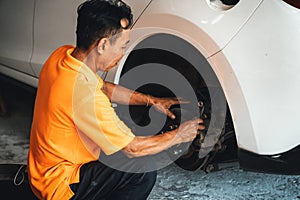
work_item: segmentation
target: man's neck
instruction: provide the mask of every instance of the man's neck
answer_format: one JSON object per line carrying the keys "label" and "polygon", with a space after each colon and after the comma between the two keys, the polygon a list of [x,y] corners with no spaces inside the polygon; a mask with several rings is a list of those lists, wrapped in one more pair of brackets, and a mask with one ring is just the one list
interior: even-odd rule
{"label": "man's neck", "polygon": [[71,56],[80,61],[84,63],[95,73],[97,72],[95,65],[95,62],[94,64],[93,59],[89,58],[90,56],[90,52],[89,50],[87,51],[80,50],[80,49],[76,47],[72,53],[71,52]]}

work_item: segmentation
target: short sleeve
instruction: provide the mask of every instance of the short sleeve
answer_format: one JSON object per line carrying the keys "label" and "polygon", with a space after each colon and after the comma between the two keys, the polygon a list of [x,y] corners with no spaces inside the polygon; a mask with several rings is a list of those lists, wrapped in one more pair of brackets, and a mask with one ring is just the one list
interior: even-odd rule
{"label": "short sleeve", "polygon": [[112,107],[110,102],[108,98],[103,92],[101,88],[103,84],[101,80],[97,79],[97,84],[94,84],[96,80],[92,81],[88,81],[83,77],[79,77],[74,87],[73,106],[73,112],[74,122],[79,131],[84,134],[96,144],[103,150],[105,154],[109,155],[114,153],[122,149],[126,146],[133,140],[135,136],[127,126],[120,120],[115,111]]}

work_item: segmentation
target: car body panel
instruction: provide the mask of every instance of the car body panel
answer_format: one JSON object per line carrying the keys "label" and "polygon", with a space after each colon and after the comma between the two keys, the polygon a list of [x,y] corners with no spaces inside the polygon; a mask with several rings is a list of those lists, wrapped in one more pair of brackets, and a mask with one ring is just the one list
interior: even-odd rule
{"label": "car body panel", "polygon": [[[135,27],[136,28],[148,26],[148,27],[169,28],[194,39],[193,44],[203,46],[203,50],[202,54],[206,57],[210,56],[226,46],[226,45],[239,30],[252,14],[258,6],[261,1],[262,0],[241,1],[231,9],[225,11],[212,9],[206,1],[185,0],[184,3],[180,0],[153,0],[151,4],[137,23]],[[187,26],[184,20],[194,25],[197,29],[193,28],[192,25]],[[209,35],[210,40],[206,37],[201,38],[202,34]],[[199,32],[203,32],[200,36]]]}
{"label": "car body panel", "polygon": [[0,22],[1,26],[0,33],[0,42],[1,46],[0,51],[0,62],[1,68],[7,67],[11,69],[5,69],[5,71],[13,76],[15,70],[16,71],[33,76],[33,72],[29,62],[32,53],[33,37],[32,33],[34,9],[34,0],[24,0],[20,1],[16,0],[2,0],[0,3]]}
{"label": "car body panel", "polygon": [[[226,48],[222,51],[230,64],[243,94],[244,99],[237,99],[231,97],[232,87],[224,87],[229,96],[228,100],[234,115],[235,120],[239,120],[235,124],[240,146],[245,149],[253,151],[260,154],[276,154],[287,151],[300,144],[300,128],[298,125],[300,106],[300,94],[299,90],[300,80],[300,59],[299,55],[300,49],[300,10],[292,7],[281,1],[275,0],[264,1],[240,32],[233,39]],[[235,107],[242,100],[243,100],[248,110],[253,132],[251,135],[244,133],[248,130],[243,126],[242,118],[243,112]],[[258,149],[255,151],[248,141],[250,137],[255,138]],[[242,49],[243,53],[238,54]]]}
{"label": "car body panel", "polygon": [[33,55],[31,61],[32,66],[35,72],[35,76],[38,77],[43,64],[52,52],[57,48],[65,44],[75,44],[75,33],[76,29],[77,7],[83,0],[65,1],[42,1],[38,0],[36,3],[35,10],[34,33],[34,48]]}

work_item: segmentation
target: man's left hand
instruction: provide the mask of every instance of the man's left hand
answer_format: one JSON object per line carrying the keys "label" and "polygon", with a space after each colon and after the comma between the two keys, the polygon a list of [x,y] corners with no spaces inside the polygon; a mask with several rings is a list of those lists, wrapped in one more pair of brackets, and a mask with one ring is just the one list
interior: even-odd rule
{"label": "man's left hand", "polygon": [[153,103],[152,106],[154,106],[156,110],[160,112],[165,114],[172,119],[174,119],[177,117],[169,110],[172,105],[183,104],[189,103],[190,102],[182,99],[180,99],[173,97],[175,98],[155,98]]}

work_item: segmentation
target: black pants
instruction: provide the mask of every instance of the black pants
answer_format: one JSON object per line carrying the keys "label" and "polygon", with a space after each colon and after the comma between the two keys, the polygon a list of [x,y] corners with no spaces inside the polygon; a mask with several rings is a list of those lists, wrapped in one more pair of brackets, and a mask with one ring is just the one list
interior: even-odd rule
{"label": "black pants", "polygon": [[80,182],[75,184],[71,184],[70,186],[72,190],[75,194],[72,198],[74,200],[90,200],[109,199],[116,200],[120,199],[125,200],[129,199],[132,200],[145,200],[150,193],[155,183],[156,179],[156,171],[144,173],[129,173],[116,170],[109,167],[101,163],[102,162],[95,161],[83,165],[80,170]]}

